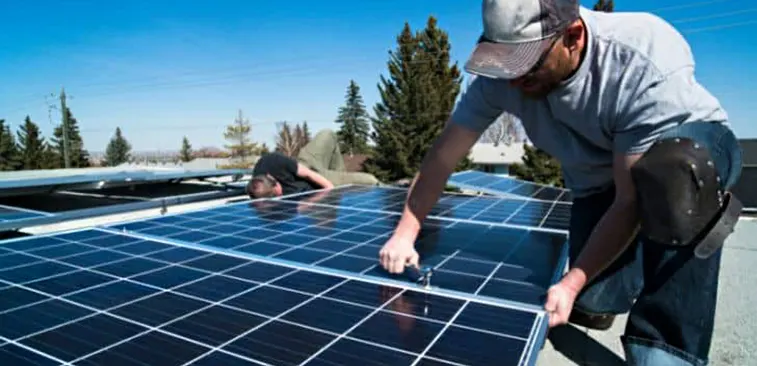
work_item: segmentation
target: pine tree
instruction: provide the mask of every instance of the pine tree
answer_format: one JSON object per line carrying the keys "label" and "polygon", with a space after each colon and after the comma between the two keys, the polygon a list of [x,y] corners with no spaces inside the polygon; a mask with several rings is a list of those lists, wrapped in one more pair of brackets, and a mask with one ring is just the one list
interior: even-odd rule
{"label": "pine tree", "polygon": [[614,1],[612,0],[598,0],[593,7],[593,10],[597,11],[608,12],[613,12],[614,10]]}
{"label": "pine tree", "polygon": [[192,160],[193,160],[192,149],[192,147],[187,137],[185,136],[184,135],[180,152],[180,160],[183,162],[188,162]]}
{"label": "pine tree", "polygon": [[[374,107],[373,130],[372,137],[375,144],[374,151],[364,165],[366,171],[375,175],[382,181],[391,181],[414,176],[434,140],[440,135],[451,112],[460,89],[461,79],[459,70],[456,64],[450,64],[450,46],[447,33],[437,27],[437,20],[433,17],[429,17],[424,30],[414,35],[407,22],[397,38],[397,49],[391,53],[388,64],[389,78],[382,76],[379,87],[381,102]],[[457,169],[470,167],[470,160],[465,158]]]}
{"label": "pine tree", "polygon": [[224,137],[231,143],[225,147],[230,150],[232,159],[236,160],[236,164],[246,164],[250,163],[250,158],[260,150],[257,143],[252,142],[249,136],[251,132],[251,125],[248,119],[244,118],[243,113],[240,109],[238,115],[235,119],[232,125],[227,126]]}
{"label": "pine tree", "polygon": [[37,124],[32,121],[28,115],[23,125],[20,126],[17,135],[21,168],[23,170],[45,169],[51,166],[50,158],[50,154],[47,152],[49,148],[43,137]]}
{"label": "pine tree", "polygon": [[123,137],[120,127],[117,127],[114,136],[107,145],[104,164],[106,166],[116,166],[128,162],[130,158],[131,146],[129,142]]}
{"label": "pine tree", "polygon": [[305,122],[304,120],[301,128],[302,138],[302,146],[303,146],[310,142],[312,138],[312,136],[306,121]]}
{"label": "pine tree", "polygon": [[345,105],[340,107],[336,123],[340,124],[341,126],[337,134],[342,152],[350,155],[367,153],[368,149],[369,129],[369,118],[361,95],[359,85],[353,80],[350,81],[345,98]]}
{"label": "pine tree", "polygon": [[5,120],[0,119],[0,171],[11,171],[18,170],[21,166],[20,159],[20,155],[14,134],[12,133],[9,125],[5,124]]}
{"label": "pine tree", "polygon": [[41,164],[41,169],[59,169],[63,167],[60,164],[59,154],[58,153],[57,148],[48,142],[44,142],[44,146],[42,154],[43,158]]}
{"label": "pine tree", "polygon": [[[89,161],[89,155],[88,151],[84,149],[84,146],[77,120],[72,115],[70,108],[66,108],[68,123],[69,158],[72,168],[77,168],[88,167],[91,165]],[[51,145],[55,151],[57,161],[56,166],[61,167],[65,167],[64,153],[63,122],[61,124],[55,127]]]}
{"label": "pine tree", "polygon": [[518,178],[532,182],[560,187],[564,187],[564,182],[561,172],[561,167],[558,161],[544,151],[524,143],[524,152],[523,163],[513,164],[510,168],[510,173]]}

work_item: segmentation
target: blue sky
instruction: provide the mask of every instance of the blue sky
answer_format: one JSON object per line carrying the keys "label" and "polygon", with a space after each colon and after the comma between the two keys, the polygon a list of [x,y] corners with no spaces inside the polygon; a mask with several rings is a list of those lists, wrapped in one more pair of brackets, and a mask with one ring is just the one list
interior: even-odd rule
{"label": "blue sky", "polygon": [[[481,31],[479,1],[426,0],[304,1],[213,1],[135,0],[120,2],[93,0],[52,1],[44,0],[0,4],[0,116],[16,127],[28,113],[48,137],[60,119],[59,111],[49,112],[48,103],[58,103],[54,98],[63,85],[72,98],[68,103],[80,124],[87,150],[102,151],[118,125],[136,150],[176,150],[185,134],[196,147],[224,144],[222,132],[241,108],[253,124],[253,139],[272,145],[276,121],[308,122],[312,130],[337,127],[333,122],[350,78],[359,84],[369,111],[378,100],[377,82],[386,71],[387,52],[394,47],[395,38],[406,20],[415,29],[423,27],[429,14],[438,17],[440,26],[450,33],[454,58],[461,66]],[[726,107],[738,137],[757,137],[757,125],[752,105],[757,98],[756,5],[753,0],[688,1],[684,0],[618,0],[615,11],[653,11],[682,30],[692,46],[698,65],[698,78]],[[584,5],[591,6],[594,1],[583,1]]]}

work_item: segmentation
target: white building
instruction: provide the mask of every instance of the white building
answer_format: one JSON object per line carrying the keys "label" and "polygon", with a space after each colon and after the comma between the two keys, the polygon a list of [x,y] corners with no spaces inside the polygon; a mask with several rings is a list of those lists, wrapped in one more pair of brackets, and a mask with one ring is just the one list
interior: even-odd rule
{"label": "white building", "polygon": [[509,167],[514,163],[521,163],[524,155],[524,151],[523,142],[508,144],[501,143],[496,145],[492,143],[484,143],[478,142],[472,148],[469,157],[472,161],[474,165],[474,169],[488,173],[501,174],[509,174]]}

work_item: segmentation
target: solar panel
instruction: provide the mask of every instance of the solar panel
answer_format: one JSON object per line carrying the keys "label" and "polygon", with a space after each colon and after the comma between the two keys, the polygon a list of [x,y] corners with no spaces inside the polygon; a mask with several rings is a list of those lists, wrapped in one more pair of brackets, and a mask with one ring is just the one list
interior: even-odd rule
{"label": "solar panel", "polygon": [[[361,271],[370,267],[368,274],[378,278],[411,281],[407,276],[392,276],[382,269],[374,268],[380,248],[390,236],[400,218],[400,214],[361,211],[342,207],[314,206],[295,202],[265,200],[254,202],[111,225],[113,229],[229,250],[345,271]],[[470,294],[486,283],[477,293],[505,301],[514,301],[540,307],[546,290],[560,275],[567,259],[566,234],[529,230],[478,223],[430,218],[424,222],[424,227],[416,243],[423,265],[434,267],[433,284],[438,287]]]}
{"label": "solar panel", "polygon": [[207,170],[128,168],[114,167],[116,168],[91,168],[69,169],[41,170],[13,172],[0,172],[0,196],[10,196],[44,192],[48,192],[52,189],[97,189],[154,182],[177,181],[227,176],[241,177],[245,174],[249,174],[249,170],[239,169],[213,169]]}
{"label": "solar panel", "polygon": [[500,194],[513,195],[548,201],[572,202],[572,196],[569,190],[512,178],[500,176],[483,172],[470,170],[454,173],[448,181],[450,185],[465,189],[470,189],[492,194]]}
{"label": "solar panel", "polygon": [[[442,219],[460,220],[495,224],[502,224],[529,229],[535,229],[564,233],[568,231],[571,204],[557,201],[551,202],[513,197],[478,196],[448,193],[444,193],[431,212],[434,217]],[[339,187],[325,192],[314,192],[281,199],[294,202],[309,202],[313,204],[352,208],[370,211],[391,212],[399,213],[403,211],[408,190],[394,187],[354,186]]]}
{"label": "solar panel", "polygon": [[[160,192],[160,187],[149,187],[154,189],[156,197],[152,198],[130,197],[121,198],[116,196],[104,195],[100,197],[95,197],[85,194],[81,195],[76,192],[57,192],[42,196],[22,196],[7,198],[0,198],[5,202],[13,205],[0,205],[0,231],[15,230],[36,226],[53,224],[61,222],[155,208],[162,208],[167,210],[169,206],[207,200],[225,198],[242,194],[240,190],[230,189],[208,189],[197,193],[165,195],[166,191]],[[15,207],[16,204],[21,204],[34,209]],[[45,212],[44,209],[57,211]],[[159,193],[164,193],[163,197]]]}
{"label": "solar panel", "polygon": [[[119,364],[187,365],[356,364],[368,360],[385,364],[473,364],[532,365],[547,328],[545,313],[526,307],[517,307],[478,296],[466,296],[436,288],[426,289],[397,281],[378,281],[366,275],[376,264],[354,272],[342,272],[198,246],[99,229],[88,230],[11,240],[0,244],[0,350],[0,359],[14,365],[19,363],[88,365]],[[494,272],[473,292],[476,294],[494,279]],[[201,211],[191,216],[196,220],[208,220]]]}
{"label": "solar panel", "polygon": [[41,212],[26,209],[3,205],[0,205],[0,223],[7,223],[20,221],[29,219],[49,216],[49,214]]}

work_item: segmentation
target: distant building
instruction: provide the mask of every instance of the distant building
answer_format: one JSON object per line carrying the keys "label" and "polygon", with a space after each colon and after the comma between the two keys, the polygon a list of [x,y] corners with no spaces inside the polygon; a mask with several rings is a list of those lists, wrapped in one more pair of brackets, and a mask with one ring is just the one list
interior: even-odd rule
{"label": "distant building", "polygon": [[484,143],[478,142],[472,148],[469,157],[474,165],[474,169],[484,172],[496,174],[509,175],[509,169],[512,164],[517,163],[521,163],[524,155],[524,146],[522,142],[507,144],[501,144],[496,145],[492,143]]}
{"label": "distant building", "polygon": [[742,172],[739,180],[732,190],[745,207],[757,212],[757,183],[757,139],[739,139],[742,151]]}

